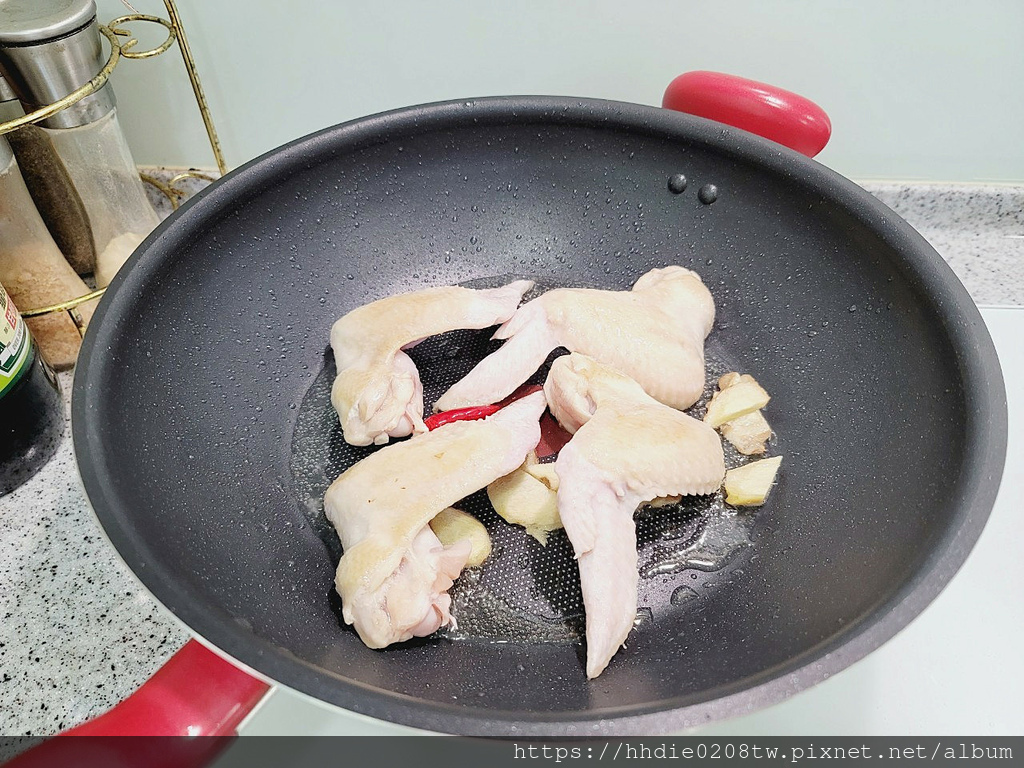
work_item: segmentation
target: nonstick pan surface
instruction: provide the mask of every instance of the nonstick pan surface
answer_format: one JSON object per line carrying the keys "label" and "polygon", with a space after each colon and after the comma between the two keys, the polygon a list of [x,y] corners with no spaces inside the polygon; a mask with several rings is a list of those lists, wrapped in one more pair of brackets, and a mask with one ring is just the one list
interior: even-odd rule
{"label": "nonstick pan surface", "polygon": [[[900,630],[930,602],[960,566],[977,538],[994,501],[1006,448],[1005,395],[994,349],[974,304],[940,257],[903,221],[848,180],[778,145],[706,120],[639,105],[540,97],[488,99],[417,107],[354,121],[297,141],[236,170],[185,205],[149,238],[108,290],[84,344],[75,384],[73,418],[76,454],[91,503],[116,549],[152,593],[199,636],[254,672],[346,709],[431,730],[498,735],[663,732],[738,713],[779,700],[848,666]],[[750,515],[749,542],[720,570],[661,573],[649,593],[661,597],[691,584],[696,599],[657,602],[600,679],[586,681],[580,644],[566,639],[432,638],[372,652],[341,622],[331,583],[338,554],[303,489],[304,475],[327,472],[338,456],[295,454],[311,418],[333,428],[315,387],[329,375],[328,331],[336,317],[370,300],[426,286],[526,276],[542,283],[624,289],[648,269],[670,263],[697,269],[715,296],[718,317],[708,345],[716,358],[756,376],[773,396],[767,411],[784,457],[782,476],[765,506]],[[714,203],[702,202],[697,192],[710,183],[718,189]],[[678,195],[667,183],[677,173],[688,180]]]}

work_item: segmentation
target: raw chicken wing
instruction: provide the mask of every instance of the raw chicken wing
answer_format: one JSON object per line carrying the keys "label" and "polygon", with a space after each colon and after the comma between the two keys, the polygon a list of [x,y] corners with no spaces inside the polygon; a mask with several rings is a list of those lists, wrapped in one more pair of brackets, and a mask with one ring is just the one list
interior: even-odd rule
{"label": "raw chicken wing", "polygon": [[468,539],[444,548],[428,524],[438,513],[521,465],[540,438],[539,418],[545,409],[544,393],[538,392],[514,402],[485,420],[453,422],[407,441],[385,447],[352,466],[331,485],[325,496],[326,515],[338,532],[344,551],[336,575],[336,588],[342,599],[344,621],[354,626],[367,647],[378,648],[435,632],[439,627],[454,623],[447,591],[463,569],[472,548]]}
{"label": "raw chicken wing", "polygon": [[485,358],[464,378],[455,384],[436,402],[436,411],[498,402],[527,380],[557,347],[586,354],[637,381],[654,399],[678,409],[686,408],[698,400],[704,387],[704,340],[712,328],[715,310],[712,296],[696,273],[676,265],[650,271],[639,278],[630,291],[608,291],[589,289],[554,289],[523,305],[493,336],[508,341],[498,350]]}
{"label": "raw chicken wing", "polygon": [[635,381],[584,355],[576,353],[555,360],[544,388],[553,415],[574,436],[562,449],[554,466],[560,482],[557,495],[558,512],[578,562],[586,616],[587,676],[597,678],[625,640],[636,617],[638,576],[634,512],[643,503],[660,497],[710,494],[720,489],[725,473],[723,451],[717,432],[703,423],[652,399]]}
{"label": "raw chicken wing", "polygon": [[478,290],[455,286],[431,288],[390,297],[356,308],[335,322],[330,333],[338,372],[332,387],[332,402],[339,415],[345,440],[354,445],[384,444],[388,439],[426,431],[423,421],[423,394],[418,372],[412,360],[404,351],[428,337],[458,329],[480,329],[503,323],[513,315],[523,296],[533,285],[532,281],[519,280],[500,288]]}

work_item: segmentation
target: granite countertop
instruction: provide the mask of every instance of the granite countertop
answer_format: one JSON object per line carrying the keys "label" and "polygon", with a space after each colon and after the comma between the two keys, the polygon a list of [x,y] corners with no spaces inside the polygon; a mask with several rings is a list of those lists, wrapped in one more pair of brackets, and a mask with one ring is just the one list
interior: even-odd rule
{"label": "granite countertop", "polygon": [[[49,464],[26,484],[0,501],[0,735],[42,735],[64,730],[102,712],[131,693],[188,639],[188,633],[165,613],[131,575],[106,540],[86,502],[76,468],[68,429],[61,447]],[[950,264],[978,304],[1024,306],[1024,186],[864,183],[865,187],[917,228]],[[151,189],[162,216],[171,212],[165,197]],[[72,374],[61,374],[65,403],[69,405]],[[168,179],[173,172],[154,174]],[[188,182],[193,190],[204,183]]]}

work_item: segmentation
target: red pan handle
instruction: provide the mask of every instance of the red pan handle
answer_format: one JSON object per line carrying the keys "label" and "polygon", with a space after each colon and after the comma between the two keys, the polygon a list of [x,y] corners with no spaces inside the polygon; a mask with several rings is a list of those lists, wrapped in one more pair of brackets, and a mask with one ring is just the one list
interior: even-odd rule
{"label": "red pan handle", "polygon": [[764,137],[811,157],[817,155],[828,142],[831,134],[831,123],[823,108],[804,97],[771,85],[727,74],[707,71],[695,71],[682,74],[671,81],[664,94],[662,107],[714,120]]}
{"label": "red pan handle", "polygon": [[64,738],[70,736],[199,736],[234,737],[238,726],[268,692],[269,686],[233,665],[194,640],[190,640],[133,694],[104,714],[39,745],[12,760],[3,768],[49,768],[56,765],[91,765],[90,754],[98,758],[95,764],[110,768],[200,768],[212,762],[230,743],[230,738],[198,739],[176,739],[166,744],[159,740],[104,739],[101,748],[94,752],[87,747],[99,745],[98,741]]}

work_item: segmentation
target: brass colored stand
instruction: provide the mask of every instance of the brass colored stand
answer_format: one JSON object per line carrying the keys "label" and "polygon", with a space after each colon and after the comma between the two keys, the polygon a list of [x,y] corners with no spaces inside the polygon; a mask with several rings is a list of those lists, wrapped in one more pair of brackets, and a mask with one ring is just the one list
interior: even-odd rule
{"label": "brass colored stand", "polygon": [[[99,30],[107,39],[110,45],[110,55],[102,69],[87,83],[61,99],[25,115],[0,124],[0,135],[12,132],[23,126],[44,120],[95,92],[104,85],[120,59],[141,59],[153,57],[166,51],[177,41],[205,127],[215,161],[221,176],[228,171],[205,96],[174,0],[164,0],[169,19],[165,19],[155,16],[136,13],[115,18],[105,26],[100,24]],[[75,307],[102,296],[104,289],[99,289],[66,302],[20,312],[23,317],[32,317],[63,311],[68,313],[80,333],[84,335],[84,323]],[[167,28],[168,36],[158,47],[143,51],[134,51],[138,41],[122,25],[138,21],[155,23]],[[175,176],[165,183],[144,174],[139,174],[143,181],[155,187],[169,199],[173,209],[177,209],[185,193],[174,185],[187,178],[197,178],[213,181],[213,176],[196,171],[186,171]],[[121,43],[119,38],[128,38]]]}

